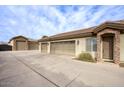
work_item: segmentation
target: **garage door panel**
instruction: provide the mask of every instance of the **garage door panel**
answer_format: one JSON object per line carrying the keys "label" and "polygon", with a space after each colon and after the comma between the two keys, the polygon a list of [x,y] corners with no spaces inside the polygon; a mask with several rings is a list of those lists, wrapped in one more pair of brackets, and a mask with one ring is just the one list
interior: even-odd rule
{"label": "garage door panel", "polygon": [[29,50],[38,50],[38,43],[29,43]]}
{"label": "garage door panel", "polygon": [[75,41],[65,41],[61,42],[52,42],[51,45],[51,53],[60,54],[73,55],[75,54]]}
{"label": "garage door panel", "polygon": [[47,43],[42,43],[41,46],[41,52],[46,53],[47,53]]}
{"label": "garage door panel", "polygon": [[26,42],[24,41],[17,41],[16,44],[16,49],[19,50],[26,50],[27,46],[26,48]]}

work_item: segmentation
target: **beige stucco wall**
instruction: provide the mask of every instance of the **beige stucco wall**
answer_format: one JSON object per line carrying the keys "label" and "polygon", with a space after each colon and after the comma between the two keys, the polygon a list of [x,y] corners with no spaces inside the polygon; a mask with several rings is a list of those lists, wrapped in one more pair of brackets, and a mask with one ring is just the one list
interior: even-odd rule
{"label": "beige stucco wall", "polygon": [[15,40],[11,40],[9,44],[10,45],[12,46],[12,51],[14,51],[16,47],[15,44]]}
{"label": "beige stucco wall", "polygon": [[123,62],[124,62],[124,34],[121,34],[120,37],[120,61]]}
{"label": "beige stucco wall", "polygon": [[76,46],[76,57],[81,53],[84,51],[85,51],[86,47],[85,42],[86,44],[86,38],[78,38],[80,39],[76,39],[76,44],[75,42]]}
{"label": "beige stucco wall", "polygon": [[13,41],[12,39],[9,43],[9,45],[13,46],[14,39]]}
{"label": "beige stucco wall", "polygon": [[41,42],[39,42],[39,50],[41,53]]}
{"label": "beige stucco wall", "polygon": [[48,42],[47,50],[48,48],[47,53],[50,54],[50,45],[51,47],[50,42]]}
{"label": "beige stucco wall", "polygon": [[[76,57],[78,57],[80,53],[90,53],[93,57],[94,59],[96,56],[96,52],[91,51],[93,52],[86,51],[86,39],[88,38],[92,38],[92,37],[86,37],[84,38],[80,38],[76,39]],[[96,37],[93,37],[93,39],[94,38]],[[80,44],[77,44],[78,43]]]}

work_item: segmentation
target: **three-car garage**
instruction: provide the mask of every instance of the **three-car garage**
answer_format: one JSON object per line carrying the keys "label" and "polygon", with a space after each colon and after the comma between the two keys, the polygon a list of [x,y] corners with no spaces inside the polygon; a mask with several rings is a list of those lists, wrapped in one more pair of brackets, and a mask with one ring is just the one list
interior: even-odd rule
{"label": "three-car garage", "polygon": [[[71,40],[73,41],[66,41],[54,42],[50,42],[50,53],[53,54],[60,54],[71,55],[75,55],[75,40]],[[41,52],[43,52],[47,53],[48,45],[48,43],[41,43]]]}

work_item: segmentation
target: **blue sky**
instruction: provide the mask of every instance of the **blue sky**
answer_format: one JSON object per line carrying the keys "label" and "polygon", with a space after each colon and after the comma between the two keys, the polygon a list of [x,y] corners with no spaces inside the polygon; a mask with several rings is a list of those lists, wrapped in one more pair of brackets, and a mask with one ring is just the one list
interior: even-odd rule
{"label": "blue sky", "polygon": [[106,21],[123,20],[124,18],[124,6],[96,6],[92,5],[88,6],[48,6],[2,6],[1,4],[0,9],[0,41],[7,41],[11,38],[18,35],[23,35],[30,38],[38,39],[42,37],[44,35],[48,35],[48,36],[60,33],[74,30],[78,29],[87,28],[89,27],[98,25]]}

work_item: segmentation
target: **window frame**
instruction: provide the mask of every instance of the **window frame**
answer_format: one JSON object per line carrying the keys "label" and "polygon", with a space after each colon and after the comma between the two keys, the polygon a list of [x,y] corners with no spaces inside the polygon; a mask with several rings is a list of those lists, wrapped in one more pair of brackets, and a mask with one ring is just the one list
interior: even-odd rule
{"label": "window frame", "polygon": [[[95,37],[86,38],[86,51],[88,51],[88,52],[96,52],[97,51],[97,41]],[[96,46],[96,49],[95,48],[94,45]],[[90,48],[89,50],[88,48]],[[94,41],[95,41],[95,44]],[[89,42],[90,42],[90,43]],[[88,44],[89,43],[89,44]],[[89,45],[89,46],[88,46]],[[95,50],[94,49],[95,49]]]}

